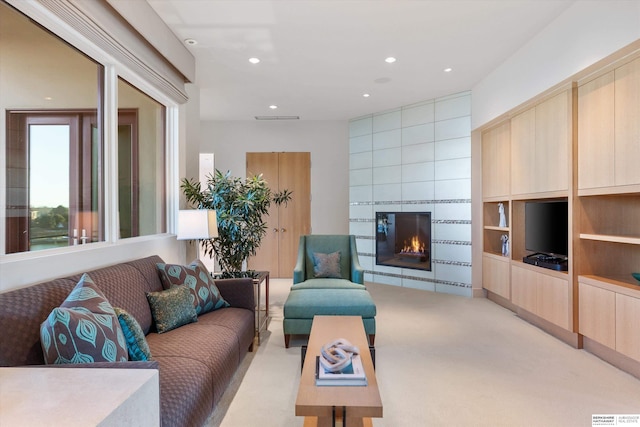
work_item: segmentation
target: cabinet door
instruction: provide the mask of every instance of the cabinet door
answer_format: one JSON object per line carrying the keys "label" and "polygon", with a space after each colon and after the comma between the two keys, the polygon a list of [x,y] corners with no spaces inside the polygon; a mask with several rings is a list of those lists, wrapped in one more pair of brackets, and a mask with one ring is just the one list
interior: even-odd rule
{"label": "cabinet door", "polygon": [[[271,203],[268,214],[264,218],[267,227],[267,231],[255,256],[250,257],[248,261],[248,268],[255,270],[263,270],[270,271],[271,277],[280,277],[278,266],[279,254],[279,226],[278,207]],[[279,187],[278,178],[279,174],[278,153],[266,152],[260,152],[256,153],[246,153],[246,168],[247,176],[253,176],[262,174],[264,178],[273,192],[279,191]]]}
{"label": "cabinet door", "polygon": [[504,260],[500,260],[489,256],[483,256],[483,288],[484,288],[504,298],[509,299],[510,297],[510,285],[509,264],[508,259]]}
{"label": "cabinet door", "polygon": [[614,72],[612,71],[583,85],[578,88],[578,189],[586,189],[613,186],[615,170],[614,156]]}
{"label": "cabinet door", "polygon": [[508,196],[510,191],[510,122],[507,121],[501,125],[486,132],[482,136],[482,170],[483,198],[491,197]]}
{"label": "cabinet door", "polygon": [[511,271],[511,287],[512,297],[511,301],[516,305],[532,313],[536,314],[537,300],[537,282],[536,273],[516,266],[512,266]]}
{"label": "cabinet door", "polygon": [[634,298],[630,296],[620,294],[616,294],[616,327],[615,336],[616,350],[621,353],[640,362],[640,298]]}
{"label": "cabinet door", "polygon": [[538,276],[537,301],[537,314],[541,317],[565,329],[570,330],[569,293],[569,285],[567,280],[539,273]]}
{"label": "cabinet door", "polygon": [[610,291],[582,283],[579,283],[579,333],[612,349],[616,349],[616,307],[615,294]]}
{"label": "cabinet door", "polygon": [[525,194],[535,192],[535,113],[535,107],[515,116],[511,120],[511,186],[512,194]]}
{"label": "cabinet door", "polygon": [[311,166],[310,152],[287,152],[279,154],[279,191],[286,189],[292,191],[292,200],[286,205],[280,206],[278,212],[280,223],[279,269],[281,277],[292,277],[293,271],[297,258],[299,239],[301,235],[311,234],[311,174],[310,170]]}
{"label": "cabinet door", "polygon": [[640,157],[640,112],[640,58],[620,67],[615,70],[615,185],[640,184],[640,168],[638,164]]}
{"label": "cabinet door", "polygon": [[563,190],[568,190],[569,176],[569,148],[571,140],[571,104],[570,91],[565,91],[536,106],[535,119],[535,170],[532,176],[535,177],[533,187],[536,192],[547,192]]}
{"label": "cabinet door", "polygon": [[297,256],[299,236],[311,233],[310,198],[310,152],[284,152],[278,153],[267,152],[263,153],[246,153],[247,175],[262,174],[274,193],[286,189],[292,191],[292,200],[285,205],[279,207],[272,203],[269,210],[269,214],[265,219],[267,227],[267,232],[256,255],[249,258],[248,265],[250,269],[270,271],[272,277],[292,277],[293,271]]}

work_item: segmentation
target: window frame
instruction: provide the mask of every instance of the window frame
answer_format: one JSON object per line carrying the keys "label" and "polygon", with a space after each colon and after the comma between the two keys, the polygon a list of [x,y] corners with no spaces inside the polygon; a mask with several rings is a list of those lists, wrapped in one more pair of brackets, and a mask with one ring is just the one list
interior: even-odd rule
{"label": "window frame", "polygon": [[[129,63],[120,61],[110,52],[103,50],[101,46],[90,39],[82,28],[74,28],[50,10],[44,5],[34,2],[25,3],[8,0],[7,3],[34,21],[35,25],[40,25],[71,46],[103,66],[102,81],[102,101],[98,107],[98,116],[102,112],[103,128],[103,148],[104,220],[104,241],[85,246],[81,245],[31,252],[5,253],[6,241],[3,235],[0,240],[0,269],[5,269],[15,263],[16,268],[24,262],[47,256],[55,257],[87,251],[126,246],[132,246],[131,251],[119,252],[123,254],[139,252],[141,247],[149,247],[148,242],[164,240],[173,236],[170,232],[175,229],[175,213],[178,209],[179,197],[178,161],[177,156],[179,152],[179,113],[180,109],[179,96],[167,85],[164,89],[155,81],[132,67],[131,63],[142,60],[136,57]],[[158,177],[165,192],[164,203],[164,227],[167,232],[123,239],[118,238],[117,219],[118,203],[117,144],[118,108],[117,97],[118,78],[122,78],[142,92],[164,106],[164,174]],[[6,226],[5,206],[6,194],[6,178],[2,176],[0,195],[2,199],[2,227]],[[6,117],[1,117],[0,122],[1,128],[6,129]],[[1,159],[0,166],[6,172],[6,159]],[[6,147],[6,136],[2,135],[4,142],[3,147]],[[98,261],[92,263],[100,265]]]}

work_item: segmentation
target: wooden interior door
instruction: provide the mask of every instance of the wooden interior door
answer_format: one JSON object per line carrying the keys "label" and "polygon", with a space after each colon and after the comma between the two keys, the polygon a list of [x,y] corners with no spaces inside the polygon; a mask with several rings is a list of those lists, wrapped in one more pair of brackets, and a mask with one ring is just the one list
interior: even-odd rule
{"label": "wooden interior door", "polygon": [[[269,210],[269,214],[266,218],[267,228],[267,232],[256,255],[248,259],[248,268],[255,270],[265,270],[270,271],[271,277],[278,277],[279,231],[278,207],[272,203]],[[248,177],[262,174],[272,192],[277,192],[279,187],[278,178],[278,157],[277,153],[266,152],[268,153],[246,153],[246,173]]]}
{"label": "wooden interior door", "polygon": [[310,218],[310,152],[282,152],[280,153],[247,153],[247,176],[262,174],[274,193],[286,189],[292,191],[292,200],[286,205],[278,206],[272,204],[267,221],[267,233],[256,255],[249,259],[248,268],[256,270],[269,270],[271,277],[292,277],[297,255],[299,236],[311,233]]}

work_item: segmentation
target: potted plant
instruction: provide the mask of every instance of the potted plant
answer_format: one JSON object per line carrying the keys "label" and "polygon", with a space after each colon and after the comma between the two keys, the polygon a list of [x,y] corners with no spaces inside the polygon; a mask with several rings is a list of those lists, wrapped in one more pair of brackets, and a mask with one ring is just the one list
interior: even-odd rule
{"label": "potted plant", "polygon": [[200,209],[212,209],[216,211],[218,228],[218,237],[208,240],[202,240],[202,244],[207,255],[211,256],[215,253],[224,277],[235,277],[248,275],[242,272],[244,262],[251,256],[255,255],[267,231],[267,225],[264,218],[272,202],[277,205],[286,204],[291,198],[292,192],[286,189],[276,193],[272,192],[262,175],[253,176],[242,179],[238,177],[233,177],[229,170],[224,174],[217,169],[214,174],[208,177],[206,189],[201,188],[200,182],[184,178],[180,186],[188,203]]}

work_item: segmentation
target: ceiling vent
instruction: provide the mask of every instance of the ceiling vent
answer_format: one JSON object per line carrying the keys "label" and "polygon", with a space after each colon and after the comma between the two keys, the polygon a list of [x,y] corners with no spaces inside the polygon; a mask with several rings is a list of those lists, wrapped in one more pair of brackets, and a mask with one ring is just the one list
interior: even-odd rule
{"label": "ceiling vent", "polygon": [[256,121],[257,120],[298,120],[301,118],[298,116],[255,116]]}

